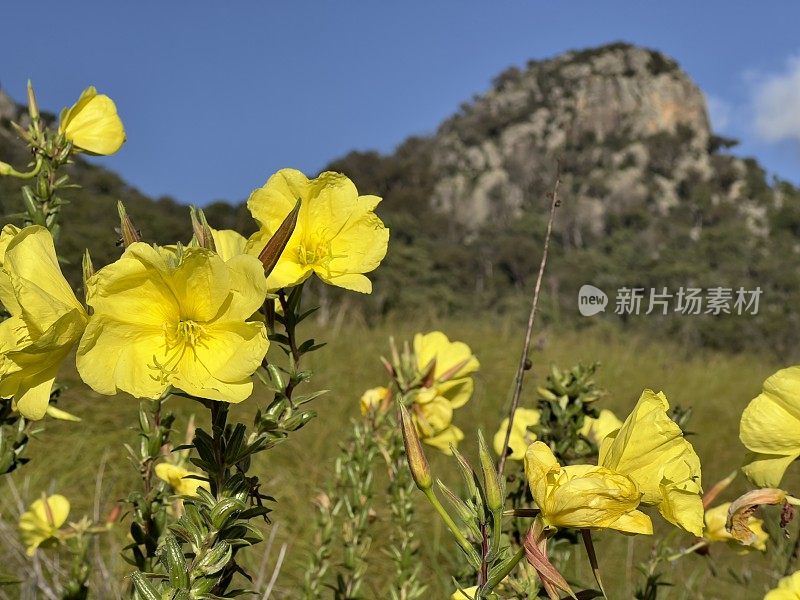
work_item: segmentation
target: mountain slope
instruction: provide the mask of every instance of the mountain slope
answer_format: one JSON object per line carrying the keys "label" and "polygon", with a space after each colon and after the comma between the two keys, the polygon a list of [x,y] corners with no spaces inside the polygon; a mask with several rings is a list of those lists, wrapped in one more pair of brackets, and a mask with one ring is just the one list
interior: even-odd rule
{"label": "mountain slope", "polygon": [[[431,136],[410,138],[390,154],[351,153],[328,167],[351,175],[361,191],[384,196],[379,212],[393,231],[388,258],[374,276],[375,294],[361,298],[317,286],[316,293],[326,307],[339,297],[368,317],[397,312],[434,316],[457,311],[520,314],[539,262],[550,191],[558,172],[561,180],[559,209],[544,302],[544,318],[584,324],[619,320],[693,344],[740,348],[758,345],[785,353],[796,352],[800,279],[795,273],[800,251],[800,192],[788,183],[768,180],[756,161],[732,156],[725,150],[736,142],[713,135],[702,93],[673,60],[658,52],[621,43],[563,54],[500,73],[486,93],[465,104]],[[122,198],[148,238],[162,243],[187,238],[187,210],[171,199],[149,200],[109,171],[79,161],[73,168],[74,179],[85,188],[72,196],[61,246],[73,265],[67,270],[75,280],[81,248],[89,246],[99,265],[114,257],[114,201]],[[588,282],[612,295],[620,287],[676,291],[681,287],[763,289],[759,315],[613,315],[613,296],[605,314],[589,319],[577,316],[577,291]],[[248,231],[253,226],[245,207],[220,204],[207,208],[211,224]],[[0,95],[0,159],[25,163],[6,123],[17,109]],[[6,213],[17,209],[16,182],[0,180],[0,201]]]}
{"label": "mountain slope", "polygon": [[[611,294],[621,287],[678,291],[681,287],[762,289],[759,315],[630,315],[624,320],[689,342],[736,348],[761,344],[782,352],[796,351],[797,302],[800,298],[797,270],[800,226],[800,193],[787,182],[769,181],[755,160],[737,158],[724,151],[736,142],[712,134],[702,93],[674,61],[658,52],[623,44],[613,44],[512,68],[498,76],[489,91],[466,104],[429,138],[408,140],[390,156],[354,152],[331,166],[352,176],[360,186],[385,195],[387,219],[394,227],[393,253],[381,275],[392,279],[397,272],[421,273],[426,282],[412,290],[387,281],[389,304],[476,310],[502,311],[523,291],[531,290],[539,260],[550,192],[560,165],[562,205],[556,219],[553,257],[547,282],[546,317],[590,323],[577,313],[577,293],[582,284],[591,283]],[[617,320],[607,313],[594,320]]]}

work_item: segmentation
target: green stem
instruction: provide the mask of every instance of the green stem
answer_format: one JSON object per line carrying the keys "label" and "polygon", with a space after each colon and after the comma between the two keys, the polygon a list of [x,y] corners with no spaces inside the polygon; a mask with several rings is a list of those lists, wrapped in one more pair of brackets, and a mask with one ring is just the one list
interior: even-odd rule
{"label": "green stem", "polygon": [[708,541],[704,540],[701,540],[689,547],[684,549],[677,553],[671,555],[666,559],[671,562],[679,559],[700,549],[708,545]]}
{"label": "green stem", "polygon": [[502,567],[491,576],[481,590],[481,594],[490,592],[496,588],[500,583],[519,563],[525,556],[525,552],[524,548],[519,548],[517,552],[508,559],[502,564]]}
{"label": "green stem", "polygon": [[450,516],[442,505],[431,488],[422,491],[433,506],[455,538],[457,542],[477,568],[481,563],[481,558],[473,546],[466,538]]}
{"label": "green stem", "polygon": [[211,487],[211,493],[218,497],[220,492],[227,477],[226,461],[224,445],[224,436],[229,408],[227,402],[209,401],[211,416],[213,447],[215,460],[214,473],[208,473]]}
{"label": "green stem", "polygon": [[70,548],[73,558],[68,579],[62,596],[63,600],[85,600],[88,596],[88,589],[86,585],[90,572],[90,565],[88,559],[88,545],[86,539],[81,535],[74,540],[74,547]]}
{"label": "green stem", "polygon": [[39,173],[42,167],[43,163],[41,157],[38,157],[34,167],[31,171],[27,172],[22,172],[18,171],[9,165],[7,167],[3,173],[3,175],[12,176],[19,179],[27,180],[36,177]]}

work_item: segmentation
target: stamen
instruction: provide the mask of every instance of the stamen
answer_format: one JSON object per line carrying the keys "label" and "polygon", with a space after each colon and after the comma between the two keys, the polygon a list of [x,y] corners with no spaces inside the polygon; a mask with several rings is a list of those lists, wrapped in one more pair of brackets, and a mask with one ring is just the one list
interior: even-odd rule
{"label": "stamen", "polygon": [[203,344],[205,333],[203,325],[191,320],[181,320],[172,329],[165,323],[162,328],[164,333],[166,356],[162,364],[154,354],[152,364],[147,366],[156,373],[149,376],[154,380],[167,385],[177,370],[178,365],[184,356],[187,350]]}

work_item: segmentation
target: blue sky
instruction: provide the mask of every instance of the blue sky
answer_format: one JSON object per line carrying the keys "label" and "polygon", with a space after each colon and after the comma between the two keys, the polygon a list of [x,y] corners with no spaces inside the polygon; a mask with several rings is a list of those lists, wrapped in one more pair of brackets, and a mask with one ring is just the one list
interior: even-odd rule
{"label": "blue sky", "polygon": [[0,42],[0,86],[20,101],[28,78],[33,80],[42,106],[55,112],[73,101],[89,83],[115,99],[128,131],[128,142],[117,156],[96,159],[151,196],[170,195],[183,202],[202,204],[215,199],[241,200],[277,169],[290,165],[311,174],[351,149],[390,150],[409,135],[430,133],[464,101],[487,89],[492,78],[506,67],[580,48],[621,40],[657,48],[674,57],[710,97],[717,131],[743,140],[738,153],[756,156],[771,172],[800,183],[800,73],[799,3],[726,0],[652,2],[496,0],[379,1],[331,0],[273,2],[145,1],[134,2],[82,1],[65,10],[63,1],[46,0],[14,13],[14,22],[5,22]]}

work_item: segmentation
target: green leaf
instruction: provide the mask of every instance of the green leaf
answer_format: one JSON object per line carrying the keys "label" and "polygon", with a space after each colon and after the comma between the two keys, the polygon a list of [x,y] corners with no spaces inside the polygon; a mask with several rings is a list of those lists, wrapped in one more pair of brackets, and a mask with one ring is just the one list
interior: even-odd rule
{"label": "green leaf", "polygon": [[222,529],[225,525],[226,521],[233,515],[237,514],[246,508],[246,504],[243,502],[235,498],[222,498],[213,508],[211,512],[211,520],[214,526],[218,529]]}
{"label": "green leaf", "polygon": [[145,600],[161,600],[161,596],[153,585],[145,578],[144,574],[139,571],[134,571],[130,576],[139,595]]}
{"label": "green leaf", "polygon": [[167,573],[169,577],[172,589],[186,589],[189,584],[188,574],[183,552],[179,543],[173,535],[167,534],[164,538],[163,545],[161,551],[161,559],[166,568]]}
{"label": "green leaf", "polygon": [[231,559],[233,550],[231,545],[224,541],[220,541],[200,559],[192,570],[202,575],[210,575],[218,572],[226,566]]}

